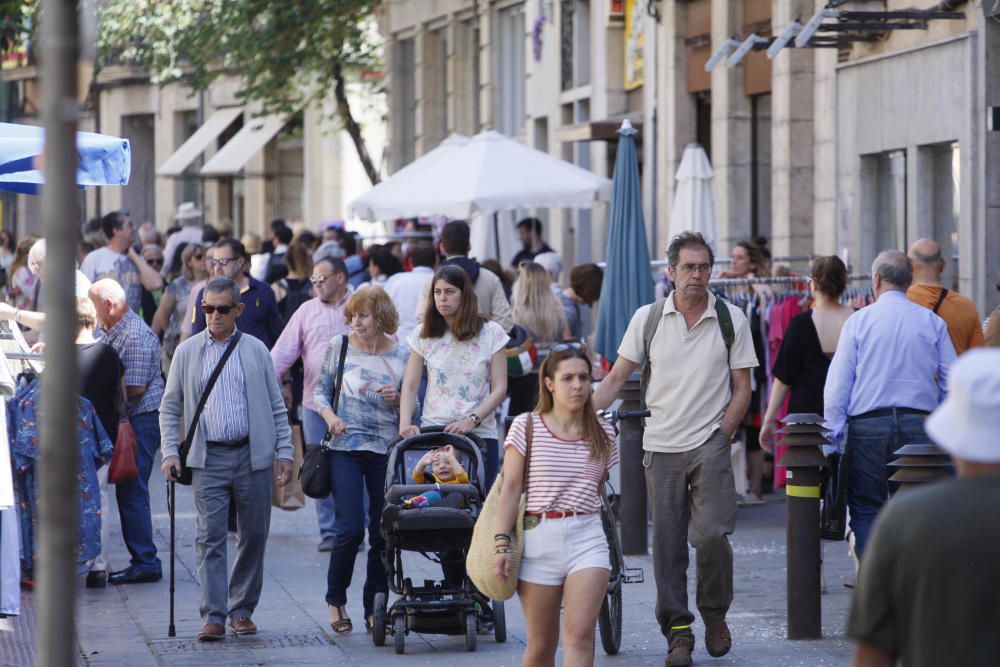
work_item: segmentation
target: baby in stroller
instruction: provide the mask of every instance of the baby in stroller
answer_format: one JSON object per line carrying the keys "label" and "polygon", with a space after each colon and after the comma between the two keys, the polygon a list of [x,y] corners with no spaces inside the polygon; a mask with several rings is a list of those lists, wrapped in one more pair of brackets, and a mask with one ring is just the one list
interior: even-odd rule
{"label": "baby in stroller", "polygon": [[[439,634],[465,634],[467,649],[473,650],[481,621],[492,620],[490,601],[477,592],[465,574],[464,561],[484,493],[484,466],[481,442],[475,436],[444,433],[442,427],[431,427],[414,436],[401,440],[390,450],[386,483],[386,504],[382,518],[382,531],[386,540],[385,558],[390,590],[400,597],[389,607],[387,596],[376,595],[373,642],[383,645],[387,628],[394,637],[397,652],[402,653],[405,635],[412,631]],[[417,552],[432,560],[441,560],[446,576],[440,581],[426,580],[420,585],[404,574],[402,555],[404,551]]]}
{"label": "baby in stroller", "polygon": [[446,445],[441,448],[432,449],[422,456],[414,468],[412,477],[417,484],[438,484],[437,489],[405,500],[402,507],[408,509],[441,505],[460,507],[464,504],[464,495],[459,493],[450,493],[438,485],[444,484],[469,484],[469,477],[456,456],[452,445]]}

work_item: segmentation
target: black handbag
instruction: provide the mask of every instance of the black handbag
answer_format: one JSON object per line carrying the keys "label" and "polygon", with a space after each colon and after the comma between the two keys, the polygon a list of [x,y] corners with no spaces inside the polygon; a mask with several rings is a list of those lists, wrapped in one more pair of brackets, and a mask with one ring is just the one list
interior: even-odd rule
{"label": "black handbag", "polygon": [[[332,493],[331,472],[331,461],[333,436],[328,430],[319,444],[306,444],[302,465],[299,472],[299,477],[304,495],[316,499],[324,499]],[[342,339],[336,380],[331,403],[331,407],[336,415],[341,392],[344,368],[348,346],[348,335],[343,335]]]}
{"label": "black handbag", "polygon": [[180,444],[179,453],[181,468],[179,477],[176,481],[183,485],[192,485],[192,470],[187,465],[188,454],[202,413],[208,398],[226,362],[235,349],[242,334],[238,330],[224,352],[210,377],[196,409],[192,422],[190,423],[186,439]]}
{"label": "black handbag", "polygon": [[847,456],[835,453],[829,457],[829,465],[824,470],[822,484],[821,533],[823,539],[835,541],[844,541],[846,532],[846,483],[847,471],[846,464]]}

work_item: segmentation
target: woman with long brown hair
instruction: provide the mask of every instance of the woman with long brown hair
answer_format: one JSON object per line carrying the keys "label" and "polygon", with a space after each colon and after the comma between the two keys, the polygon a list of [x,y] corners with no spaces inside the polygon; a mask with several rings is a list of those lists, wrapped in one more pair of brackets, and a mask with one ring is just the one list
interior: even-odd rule
{"label": "woman with long brown hair", "polygon": [[507,366],[505,351],[508,336],[499,325],[480,316],[473,284],[466,272],[457,265],[444,265],[436,271],[431,282],[432,288],[421,328],[413,330],[407,342],[411,351],[402,387],[400,435],[407,438],[420,432],[411,419],[425,364],[428,380],[421,421],[423,426],[444,426],[446,432],[464,435],[472,433],[482,439],[486,447],[485,468],[487,489],[497,474],[498,446],[495,411],[506,396]]}
{"label": "woman with long brown hair", "polygon": [[[610,468],[618,463],[618,453],[612,428],[596,415],[592,400],[592,366],[586,348],[578,343],[555,344],[539,370],[542,381],[536,410],[516,417],[505,440],[503,485],[496,527],[494,573],[505,581],[510,574],[510,538],[525,477],[527,481],[524,544],[517,591],[525,616],[528,637],[523,665],[552,665],[560,637],[560,608],[564,608],[565,624],[562,635],[565,665],[593,665],[595,624],[606,592],[611,570],[607,540],[602,526],[600,489]],[[525,458],[530,437],[531,450]]]}

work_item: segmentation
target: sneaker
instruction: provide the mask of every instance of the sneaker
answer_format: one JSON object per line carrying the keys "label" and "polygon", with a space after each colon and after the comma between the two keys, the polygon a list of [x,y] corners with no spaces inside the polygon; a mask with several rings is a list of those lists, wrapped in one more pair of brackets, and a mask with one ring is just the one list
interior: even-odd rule
{"label": "sneaker", "polygon": [[673,638],[670,642],[668,656],[666,662],[667,667],[687,667],[692,665],[693,637],[686,635]]}
{"label": "sneaker", "polygon": [[706,648],[710,656],[715,657],[721,657],[725,655],[730,651],[732,644],[732,638],[730,630],[726,622],[716,624],[706,624],[705,637]]}

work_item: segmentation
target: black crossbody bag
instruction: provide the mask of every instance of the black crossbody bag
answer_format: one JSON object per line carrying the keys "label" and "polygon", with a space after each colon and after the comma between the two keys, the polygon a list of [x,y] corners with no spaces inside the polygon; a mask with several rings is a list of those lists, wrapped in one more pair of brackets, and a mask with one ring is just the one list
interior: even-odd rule
{"label": "black crossbody bag", "polygon": [[235,349],[242,334],[238,330],[233,339],[227,347],[209,379],[204,391],[194,413],[194,418],[189,426],[186,439],[181,444],[179,450],[179,456],[181,464],[180,474],[177,482],[183,485],[192,485],[192,471],[187,465],[188,454],[201,416],[209,396],[226,362]]}
{"label": "black crossbody bag", "polygon": [[[328,497],[332,491],[331,472],[331,460],[333,435],[327,431],[320,444],[306,443],[302,465],[299,472],[299,477],[304,494],[315,499],[322,499]],[[343,334],[342,339],[336,380],[331,402],[333,413],[337,414],[343,379],[344,368],[348,347],[348,336]]]}

